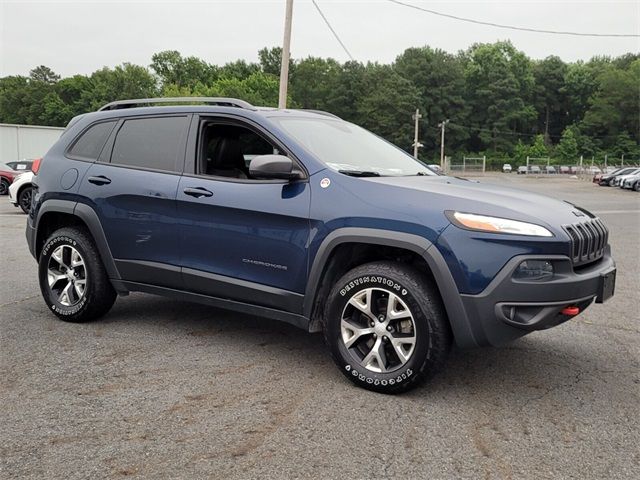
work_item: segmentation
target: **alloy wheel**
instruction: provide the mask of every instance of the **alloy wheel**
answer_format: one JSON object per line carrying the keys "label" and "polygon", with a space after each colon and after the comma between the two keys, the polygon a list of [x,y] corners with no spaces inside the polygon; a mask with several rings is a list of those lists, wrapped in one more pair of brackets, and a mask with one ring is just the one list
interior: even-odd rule
{"label": "alloy wheel", "polygon": [[49,260],[47,272],[48,285],[53,295],[61,305],[68,307],[74,306],[80,302],[85,295],[87,282],[87,273],[84,259],[80,254],[77,249],[69,245],[63,245],[56,248],[53,252]]}
{"label": "alloy wheel", "polygon": [[389,373],[405,365],[410,359],[415,349],[416,341],[416,328],[413,315],[403,300],[390,290],[379,288],[367,288],[356,293],[351,297],[343,310],[341,320],[341,337],[344,345],[353,358],[363,367],[370,371],[378,373]]}

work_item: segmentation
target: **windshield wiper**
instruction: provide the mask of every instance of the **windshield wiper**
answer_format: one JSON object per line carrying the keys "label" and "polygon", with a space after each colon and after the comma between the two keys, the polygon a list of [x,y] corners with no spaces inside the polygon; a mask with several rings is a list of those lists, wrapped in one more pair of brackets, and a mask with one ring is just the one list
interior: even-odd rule
{"label": "windshield wiper", "polygon": [[381,176],[378,172],[372,171],[347,170],[338,170],[338,172],[349,176],[360,177],[379,177]]}

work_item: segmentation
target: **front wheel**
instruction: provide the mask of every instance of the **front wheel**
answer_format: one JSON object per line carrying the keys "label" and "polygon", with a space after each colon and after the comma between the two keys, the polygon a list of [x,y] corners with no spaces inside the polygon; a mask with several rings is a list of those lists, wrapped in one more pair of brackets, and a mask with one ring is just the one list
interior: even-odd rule
{"label": "front wheel", "polygon": [[383,393],[399,393],[410,389],[429,378],[442,368],[451,346],[451,332],[438,291],[427,276],[407,265],[391,262],[378,262],[363,265],[352,270],[340,279],[329,295],[324,327],[325,338],[334,360],[344,375],[358,386]]}
{"label": "front wheel", "polygon": [[8,194],[8,190],[10,185],[7,179],[2,178],[0,181],[0,195],[4,195]]}
{"label": "front wheel", "polygon": [[70,227],[57,230],[47,239],[40,255],[39,264],[39,281],[43,298],[53,313],[63,320],[76,323],[94,320],[107,313],[115,301],[116,293],[109,280],[92,238],[81,228]]}

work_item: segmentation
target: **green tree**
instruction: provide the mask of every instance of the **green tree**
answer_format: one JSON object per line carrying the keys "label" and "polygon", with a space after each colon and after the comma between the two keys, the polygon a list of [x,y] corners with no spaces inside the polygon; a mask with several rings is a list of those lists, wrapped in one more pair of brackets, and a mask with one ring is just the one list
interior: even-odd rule
{"label": "green tree", "polygon": [[521,52],[516,50],[510,42],[498,42],[494,44],[476,44],[465,53],[467,59],[465,73],[466,90],[465,97],[471,108],[469,124],[475,128],[468,145],[471,151],[481,151],[489,147],[494,152],[512,150],[515,137],[508,133],[530,130],[533,120],[538,116],[531,102],[534,86],[534,78],[530,60]]}
{"label": "green tree", "polygon": [[574,131],[570,126],[563,131],[562,136],[558,145],[556,149],[556,153],[558,157],[562,160],[574,162],[578,157],[578,145]]}
{"label": "green tree", "polygon": [[281,67],[282,49],[281,47],[273,47],[271,48],[265,48],[261,49],[258,53],[260,64],[262,72],[273,75],[279,76]]}
{"label": "green tree", "polygon": [[547,145],[551,145],[551,135],[556,136],[562,132],[566,125],[566,114],[567,104],[564,86],[567,66],[558,56],[550,56],[545,59],[534,64],[533,71],[535,80],[534,99],[535,107],[538,113],[538,120],[537,131],[543,133]]}
{"label": "green tree", "polygon": [[308,58],[298,61],[291,73],[289,90],[294,104],[301,108],[310,109],[329,110],[328,106],[332,93],[332,89],[336,87],[342,69],[339,63],[332,59],[324,59],[313,57]]}
{"label": "green tree", "polygon": [[49,67],[42,65],[30,70],[30,78],[35,81],[38,81],[50,84],[53,84],[60,80],[60,75],[56,74]]}
{"label": "green tree", "polygon": [[640,97],[639,93],[640,79],[640,60],[634,60],[626,70],[611,68],[604,71],[599,78],[599,90],[591,100],[591,106],[586,113],[582,123],[582,129],[587,135],[604,138],[604,148],[612,147],[618,134],[627,131],[635,142],[640,142]]}
{"label": "green tree", "polygon": [[413,84],[393,71],[392,67],[385,65],[370,65],[364,78],[364,92],[357,104],[358,123],[402,148],[410,151],[413,140],[413,127],[410,116],[419,100],[419,92]]}
{"label": "green tree", "polygon": [[426,157],[438,155],[440,144],[439,131],[435,128],[440,121],[447,119],[451,120],[447,134],[447,146],[455,150],[462,148],[469,135],[465,126],[468,119],[469,109],[464,97],[464,58],[460,56],[455,56],[441,50],[428,47],[406,49],[396,60],[393,68],[400,76],[412,82],[419,92],[420,96],[419,104],[414,107],[419,108],[423,116],[420,134],[421,141],[425,146],[422,152]]}
{"label": "green tree", "polygon": [[177,51],[163,51],[153,55],[150,67],[158,77],[162,85],[173,84],[180,87],[185,86],[193,88],[197,83],[210,84],[217,80],[219,73],[218,67],[209,64],[195,57],[184,57]]}

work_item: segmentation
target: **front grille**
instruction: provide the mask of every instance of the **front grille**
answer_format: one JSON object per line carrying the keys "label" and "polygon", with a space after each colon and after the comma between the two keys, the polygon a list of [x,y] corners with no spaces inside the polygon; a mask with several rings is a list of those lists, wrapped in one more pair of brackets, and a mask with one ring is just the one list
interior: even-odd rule
{"label": "front grille", "polygon": [[571,239],[572,255],[572,260],[574,265],[582,265],[594,262],[602,257],[606,246],[608,242],[608,231],[605,225],[597,218],[593,218],[588,221],[569,225],[563,227]]}

